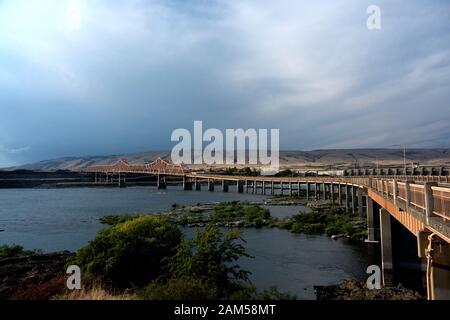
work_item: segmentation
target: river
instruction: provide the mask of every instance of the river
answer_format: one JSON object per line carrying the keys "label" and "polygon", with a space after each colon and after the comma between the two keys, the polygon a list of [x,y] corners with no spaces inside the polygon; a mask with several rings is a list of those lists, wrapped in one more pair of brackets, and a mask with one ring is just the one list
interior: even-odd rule
{"label": "river", "polygon": [[[158,212],[169,209],[172,204],[189,204],[206,203],[236,200],[247,200],[254,201],[263,200],[263,196],[237,193],[183,191],[175,186],[163,191],[151,187],[132,187],[123,189],[115,188],[28,189],[0,189],[0,244],[18,244],[28,249],[40,249],[46,252],[65,250],[74,251],[94,238],[99,229],[106,227],[98,222],[103,215],[127,213],[134,214]],[[254,259],[241,259],[240,266],[252,272],[251,281],[261,290],[276,284],[281,291],[289,291],[300,299],[315,299],[313,286],[335,284],[349,277],[364,280],[366,268],[377,260],[378,252],[375,247],[364,243],[352,244],[342,240],[332,240],[324,236],[316,236],[296,235],[284,230],[262,228],[243,230],[247,251]],[[296,206],[271,206],[271,214],[276,217],[289,216],[307,208]],[[185,230],[187,234],[192,234],[192,230]]]}

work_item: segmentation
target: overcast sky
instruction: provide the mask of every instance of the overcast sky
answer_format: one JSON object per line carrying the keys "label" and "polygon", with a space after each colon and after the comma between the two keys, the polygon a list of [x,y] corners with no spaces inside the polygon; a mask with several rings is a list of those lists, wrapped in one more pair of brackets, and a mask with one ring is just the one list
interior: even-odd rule
{"label": "overcast sky", "polygon": [[[69,155],[114,154],[171,148],[170,133],[177,128],[193,128],[193,120],[203,120],[205,128],[279,128],[281,149],[301,149],[408,146],[413,147],[450,147],[450,1],[390,1],[335,0],[325,1],[269,0],[174,0],[166,1],[114,0],[0,0],[0,167]],[[368,30],[366,9],[371,3],[381,7],[381,30]]]}

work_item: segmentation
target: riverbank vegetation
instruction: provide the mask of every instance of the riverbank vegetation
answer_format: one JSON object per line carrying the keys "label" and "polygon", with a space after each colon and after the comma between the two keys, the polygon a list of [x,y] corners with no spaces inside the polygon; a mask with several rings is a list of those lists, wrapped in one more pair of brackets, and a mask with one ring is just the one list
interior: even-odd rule
{"label": "riverbank vegetation", "polygon": [[252,258],[246,252],[243,239],[238,229],[222,233],[215,225],[209,224],[203,230],[197,229],[192,239],[186,239],[177,226],[167,217],[146,215],[133,218],[127,217],[127,221],[117,223],[118,219],[110,219],[114,224],[108,228],[101,230],[93,241],[79,250],[69,263],[79,265],[84,273],[88,274],[106,286],[120,292],[127,290],[141,299],[244,299],[277,298],[293,298],[289,294],[281,293],[274,289],[259,293],[251,284],[248,277],[250,273],[239,266],[236,262],[242,258]]}
{"label": "riverbank vegetation", "polygon": [[[361,221],[357,215],[340,207],[326,206],[312,206],[308,212],[301,212],[290,217],[280,219],[272,217],[269,209],[260,206],[260,205],[243,201],[230,201],[211,205],[203,205],[176,207],[169,212],[158,214],[156,216],[164,216],[173,223],[188,227],[198,227],[203,228],[209,224],[212,224],[218,227],[235,228],[250,228],[273,227],[288,230],[293,233],[302,233],[310,235],[319,235],[323,234],[335,238],[344,237],[355,240],[366,238],[366,230],[365,223]],[[109,225],[113,225],[133,219],[135,216],[127,215],[120,215],[118,216],[108,216],[101,218],[101,222]],[[285,201],[287,197],[279,197]]]}
{"label": "riverbank vegetation", "polygon": [[336,208],[320,209],[314,209],[310,212],[306,213],[301,213],[279,222],[278,225],[280,228],[289,230],[294,233],[303,233],[311,235],[318,234],[325,234],[330,237],[344,237],[352,239],[362,239],[366,237],[366,229],[363,223],[360,222],[358,216],[341,208],[335,207]]}
{"label": "riverbank vegetation", "polygon": [[0,248],[0,258],[12,258],[16,257],[27,256],[40,253],[40,251],[34,250],[25,250],[22,246],[16,245],[1,245]]}

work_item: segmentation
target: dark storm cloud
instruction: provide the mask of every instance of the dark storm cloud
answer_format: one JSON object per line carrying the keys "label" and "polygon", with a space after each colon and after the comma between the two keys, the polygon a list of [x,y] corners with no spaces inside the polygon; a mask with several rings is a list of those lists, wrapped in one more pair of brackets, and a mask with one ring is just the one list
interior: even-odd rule
{"label": "dark storm cloud", "polygon": [[[378,147],[405,144],[412,146],[449,146],[450,94],[450,46],[449,5],[444,1],[375,1],[321,1],[307,4],[292,0],[264,1],[16,1],[0,1],[0,166],[65,155],[121,153],[142,150],[171,148],[170,133],[178,127],[191,128],[194,120],[203,120],[205,126],[223,128],[281,128],[281,148]],[[370,32],[366,27],[368,4],[379,4],[382,15],[382,30]]]}

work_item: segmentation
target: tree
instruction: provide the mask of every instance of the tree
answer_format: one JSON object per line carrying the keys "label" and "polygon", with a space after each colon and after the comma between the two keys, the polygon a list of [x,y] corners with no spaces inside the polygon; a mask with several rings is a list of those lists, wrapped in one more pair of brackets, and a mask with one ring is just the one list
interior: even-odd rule
{"label": "tree", "polygon": [[220,296],[225,296],[246,282],[249,282],[249,277],[250,272],[243,270],[235,262],[242,257],[251,257],[246,252],[245,248],[242,244],[243,240],[238,230],[231,230],[224,235],[218,228],[212,225],[208,225],[203,232],[197,229],[194,238],[190,240],[183,239],[178,247],[176,254],[168,259],[168,274],[173,278],[192,278],[197,279],[206,284],[210,288],[216,288]]}

